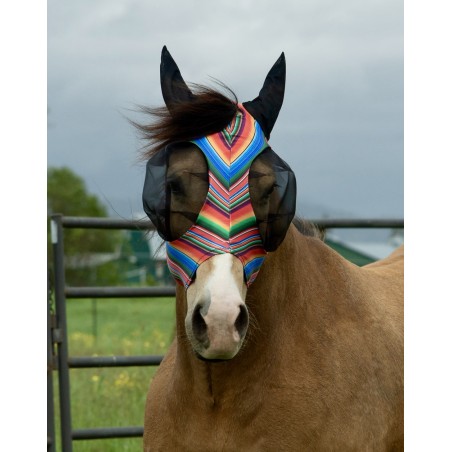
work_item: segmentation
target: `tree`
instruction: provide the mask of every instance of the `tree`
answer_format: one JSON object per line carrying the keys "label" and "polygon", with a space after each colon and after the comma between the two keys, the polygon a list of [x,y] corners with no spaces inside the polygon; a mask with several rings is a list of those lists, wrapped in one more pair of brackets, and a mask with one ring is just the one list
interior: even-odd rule
{"label": "tree", "polygon": [[[120,281],[119,261],[113,259],[115,253],[118,254],[123,243],[123,235],[118,231],[113,231],[82,229],[64,229],[64,247],[67,266],[66,273],[66,280],[69,285],[100,285],[116,283]],[[57,168],[50,167],[48,171],[47,188],[47,203],[48,215],[59,213],[68,216],[107,217],[107,209],[96,196],[87,192],[84,180],[67,167]],[[52,267],[52,253],[50,239],[50,228],[48,224],[48,266]]]}

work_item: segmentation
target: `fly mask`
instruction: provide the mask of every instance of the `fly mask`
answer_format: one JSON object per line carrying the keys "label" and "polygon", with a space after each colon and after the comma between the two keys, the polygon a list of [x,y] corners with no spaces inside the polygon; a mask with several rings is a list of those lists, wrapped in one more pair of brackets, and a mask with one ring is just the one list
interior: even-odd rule
{"label": "fly mask", "polygon": [[[170,270],[177,282],[188,288],[194,279],[198,266],[211,257],[219,254],[230,253],[237,257],[243,265],[245,281],[248,287],[255,279],[268,251],[274,251],[283,240],[295,213],[296,187],[295,176],[290,168],[269,146],[267,141],[282,104],[285,78],[285,62],[283,53],[269,73],[257,98],[252,101],[237,105],[236,114],[224,129],[212,134],[192,140],[188,143],[176,143],[155,154],[147,163],[145,182],[143,192],[143,205],[145,211],[154,224],[160,236],[167,241],[167,259]],[[191,220],[192,226],[175,238],[171,232],[171,193],[168,172],[169,161],[176,148],[182,145],[194,147],[203,154],[206,164],[206,173],[198,176],[208,179],[207,197],[198,212],[184,212],[184,216]],[[191,102],[194,95],[185,84],[173,59],[165,47],[162,52],[161,81],[163,96],[169,110],[178,102]],[[259,181],[270,174],[272,183],[263,190],[259,189],[250,190],[250,186],[259,187]]]}

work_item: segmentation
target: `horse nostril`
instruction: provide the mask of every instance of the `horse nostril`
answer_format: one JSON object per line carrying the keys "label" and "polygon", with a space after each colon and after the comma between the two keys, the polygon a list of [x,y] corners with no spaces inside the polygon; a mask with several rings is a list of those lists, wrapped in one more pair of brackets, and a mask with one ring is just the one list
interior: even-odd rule
{"label": "horse nostril", "polygon": [[205,321],[201,313],[202,306],[199,303],[195,308],[192,317],[192,329],[193,333],[197,340],[201,343],[207,348],[209,345],[209,340],[207,332],[207,326]]}
{"label": "horse nostril", "polygon": [[246,334],[249,322],[249,317],[247,308],[244,305],[240,305],[239,310],[240,308],[240,312],[235,322],[235,326],[239,334],[241,339],[243,339]]}

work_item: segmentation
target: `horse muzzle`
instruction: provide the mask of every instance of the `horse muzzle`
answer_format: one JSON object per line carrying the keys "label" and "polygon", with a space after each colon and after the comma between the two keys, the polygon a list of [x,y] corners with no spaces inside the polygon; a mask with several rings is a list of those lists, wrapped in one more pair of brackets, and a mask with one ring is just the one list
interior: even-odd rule
{"label": "horse muzzle", "polygon": [[222,254],[213,257],[201,264],[197,271],[196,279],[187,290],[187,312],[185,322],[187,335],[196,354],[206,360],[225,360],[233,358],[239,351],[243,343],[248,328],[249,320],[248,310],[245,304],[245,300],[247,288],[243,276],[243,267],[239,259],[230,254]]}

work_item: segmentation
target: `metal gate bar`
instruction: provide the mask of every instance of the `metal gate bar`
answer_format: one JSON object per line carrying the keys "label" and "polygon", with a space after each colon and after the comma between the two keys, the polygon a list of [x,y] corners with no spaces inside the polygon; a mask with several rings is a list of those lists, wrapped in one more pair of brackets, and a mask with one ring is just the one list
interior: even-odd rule
{"label": "metal gate bar", "polygon": [[73,431],[72,435],[72,439],[77,440],[107,439],[119,438],[142,437],[143,435],[143,427],[135,426],[137,427],[124,427],[104,428],[82,429],[78,429]]}
{"label": "metal gate bar", "polygon": [[50,276],[48,273],[47,290],[47,448],[48,452],[55,452],[55,433],[54,410],[54,400],[53,381],[54,359],[53,351],[52,328],[51,303],[51,287]]}
{"label": "metal gate bar", "polygon": [[404,228],[404,220],[396,219],[315,219],[309,221],[322,230],[327,229],[333,229],[344,228],[349,229],[354,228],[365,229],[369,228],[376,229],[400,229]]}
{"label": "metal gate bar", "polygon": [[69,357],[68,363],[70,368],[84,368],[117,367],[140,366],[158,366],[161,362],[164,356],[160,355],[145,355],[143,356],[109,356],[87,357]]}
{"label": "metal gate bar", "polygon": [[162,286],[160,287],[66,287],[65,290],[66,298],[131,298],[154,297],[171,297],[175,296],[175,288],[171,286],[168,287]]}
{"label": "metal gate bar", "polygon": [[52,330],[53,334],[53,341],[57,343],[59,392],[61,428],[61,434],[62,450],[65,452],[72,452],[72,443],[70,399],[69,371],[68,358],[67,323],[65,289],[64,252],[63,237],[62,215],[53,215],[51,221],[51,237],[54,257],[55,297],[56,319],[56,328]]}
{"label": "metal gate bar", "polygon": [[[126,220],[106,218],[78,217],[72,217],[68,216],[62,218],[62,223],[65,228],[80,228],[103,229],[116,229],[153,231],[156,229],[149,220]],[[312,223],[321,229],[344,228],[404,228],[404,220],[398,219],[327,219],[309,219],[308,221]]]}
{"label": "metal gate bar", "polygon": [[154,231],[155,228],[150,220],[133,220],[119,219],[96,217],[76,217],[66,216],[62,218],[62,225],[66,228],[78,228],[101,229],[116,229],[131,230]]}

